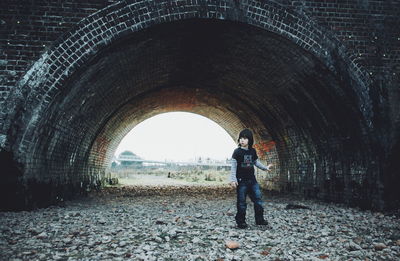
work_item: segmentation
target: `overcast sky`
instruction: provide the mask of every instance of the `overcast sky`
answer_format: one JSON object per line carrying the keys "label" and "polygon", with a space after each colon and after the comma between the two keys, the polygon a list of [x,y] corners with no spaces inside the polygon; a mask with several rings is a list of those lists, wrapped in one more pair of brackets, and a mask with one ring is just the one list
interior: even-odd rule
{"label": "overcast sky", "polygon": [[222,160],[231,157],[233,151],[237,146],[233,140],[224,129],[213,121],[205,117],[196,114],[184,112],[173,112],[156,115],[142,122],[132,129],[121,142],[116,151],[115,156],[126,150],[130,151],[145,159],[162,161],[166,160],[181,161],[187,161],[199,156]]}

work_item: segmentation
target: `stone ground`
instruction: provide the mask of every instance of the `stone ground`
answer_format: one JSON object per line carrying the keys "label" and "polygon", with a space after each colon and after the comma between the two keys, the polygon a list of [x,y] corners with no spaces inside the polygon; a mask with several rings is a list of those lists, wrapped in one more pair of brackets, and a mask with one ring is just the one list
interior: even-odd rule
{"label": "stone ground", "polygon": [[181,180],[169,178],[167,176],[163,175],[152,175],[139,174],[135,175],[130,175],[129,178],[122,178],[124,179],[119,178],[119,182],[125,185],[139,185],[152,186],[171,185],[200,185],[199,183],[186,181],[187,180]]}
{"label": "stone ground", "polygon": [[[100,192],[93,192],[86,198],[66,202],[62,205],[26,212],[0,212],[0,260],[204,260],[400,260],[400,226],[399,217],[368,211],[363,211],[338,205],[264,194],[264,198],[266,211],[265,215],[270,223],[269,227],[256,226],[253,219],[254,213],[249,203],[248,218],[249,228],[244,230],[237,229],[234,222],[235,206],[235,195],[232,189],[226,187],[188,186],[141,186],[116,188],[107,188]],[[239,242],[240,246],[235,251],[226,247],[227,240]],[[311,209],[284,209],[289,204],[300,204]]]}

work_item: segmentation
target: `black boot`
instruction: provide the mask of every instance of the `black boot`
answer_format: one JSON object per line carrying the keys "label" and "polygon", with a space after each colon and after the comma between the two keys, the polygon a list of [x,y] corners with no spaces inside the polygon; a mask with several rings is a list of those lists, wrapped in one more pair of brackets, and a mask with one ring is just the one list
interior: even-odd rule
{"label": "black boot", "polygon": [[264,214],[263,208],[256,208],[255,206],[255,219],[256,225],[268,225],[268,223],[264,218],[263,212]]}
{"label": "black boot", "polygon": [[235,218],[238,228],[244,229],[248,227],[248,226],[245,220],[245,212],[243,213],[242,211],[238,211],[235,217]]}
{"label": "black boot", "polygon": [[243,229],[247,228],[248,227],[247,223],[243,222],[245,223],[239,223],[237,224],[238,228]]}
{"label": "black boot", "polygon": [[262,219],[263,220],[256,220],[256,225],[269,225],[269,224],[266,220]]}

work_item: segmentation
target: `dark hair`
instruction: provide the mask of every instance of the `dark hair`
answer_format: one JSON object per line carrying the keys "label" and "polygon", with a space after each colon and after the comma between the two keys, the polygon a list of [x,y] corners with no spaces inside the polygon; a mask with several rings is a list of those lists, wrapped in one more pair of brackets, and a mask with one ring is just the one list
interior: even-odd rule
{"label": "dark hair", "polygon": [[[248,144],[249,148],[252,148],[254,142],[253,135],[251,131],[252,130],[246,129],[245,129],[241,131],[239,135],[238,141],[239,143],[240,138],[247,138],[248,140]],[[240,147],[240,142],[239,145]]]}

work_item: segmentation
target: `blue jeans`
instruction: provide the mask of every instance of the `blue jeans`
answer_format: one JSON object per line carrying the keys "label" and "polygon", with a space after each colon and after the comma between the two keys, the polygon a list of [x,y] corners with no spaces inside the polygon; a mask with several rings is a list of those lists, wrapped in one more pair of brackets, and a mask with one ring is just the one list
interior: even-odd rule
{"label": "blue jeans", "polygon": [[264,208],[263,207],[263,203],[261,199],[261,192],[260,187],[256,180],[240,180],[239,178],[237,189],[237,213],[235,219],[238,224],[245,223],[246,217],[246,209],[247,207],[246,198],[248,194],[254,205],[255,218],[256,222],[260,222],[264,220],[263,215]]}

